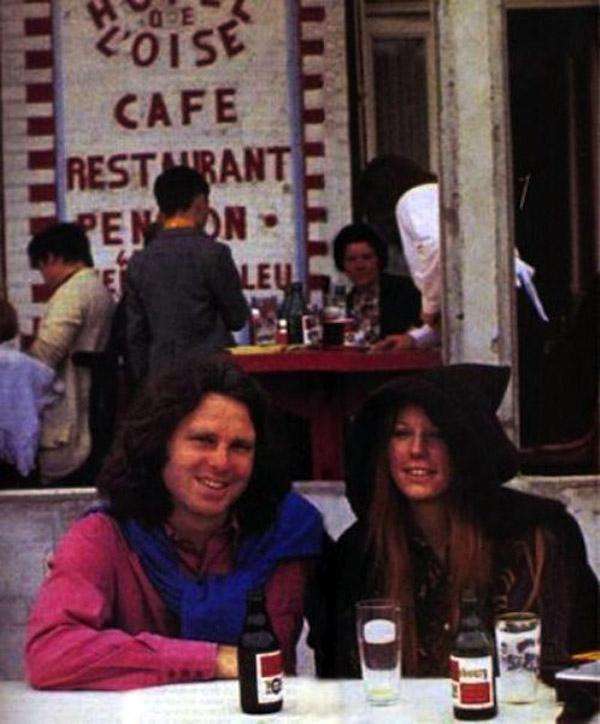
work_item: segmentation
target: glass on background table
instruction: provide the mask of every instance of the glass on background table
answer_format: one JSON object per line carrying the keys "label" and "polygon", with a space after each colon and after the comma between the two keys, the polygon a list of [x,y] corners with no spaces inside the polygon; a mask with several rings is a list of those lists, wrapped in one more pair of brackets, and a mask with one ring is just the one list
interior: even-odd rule
{"label": "glass on background table", "polygon": [[[403,679],[400,701],[385,707],[374,707],[366,701],[362,680],[319,680],[301,677],[288,677],[285,682],[284,704],[281,712],[260,717],[243,714],[239,707],[239,689],[237,681],[216,681],[164,686],[123,692],[54,692],[34,691],[23,682],[0,682],[0,723],[5,724],[199,724],[216,724],[245,722],[336,723],[377,724],[381,722],[399,724],[453,722],[450,679]],[[500,705],[498,717],[492,721],[502,724],[517,722],[542,724],[554,722],[563,707],[556,703],[553,690],[540,683],[536,703],[510,707]]]}

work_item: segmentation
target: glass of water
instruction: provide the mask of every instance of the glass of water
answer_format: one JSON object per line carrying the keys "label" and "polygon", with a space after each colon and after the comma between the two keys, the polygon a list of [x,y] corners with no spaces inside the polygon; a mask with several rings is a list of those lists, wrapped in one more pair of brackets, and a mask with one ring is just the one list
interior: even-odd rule
{"label": "glass of water", "polygon": [[357,602],[356,608],[357,637],[360,657],[362,676],[367,700],[373,705],[389,705],[398,701],[400,690],[401,662],[401,619],[399,602],[391,599],[371,599]]}
{"label": "glass of water", "polygon": [[528,612],[513,612],[497,616],[495,626],[496,643],[500,675],[498,692],[500,701],[507,703],[531,703],[536,700],[541,644],[541,626],[539,616]]}

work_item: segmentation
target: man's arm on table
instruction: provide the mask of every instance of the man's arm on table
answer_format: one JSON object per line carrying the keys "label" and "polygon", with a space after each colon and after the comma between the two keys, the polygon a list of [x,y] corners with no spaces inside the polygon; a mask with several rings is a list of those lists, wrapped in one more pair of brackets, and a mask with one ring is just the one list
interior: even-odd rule
{"label": "man's arm on table", "polygon": [[[37,688],[120,690],[180,682],[218,678],[233,678],[237,676],[237,648],[211,642],[186,640],[143,631],[132,634],[114,627],[120,580],[114,561],[123,557],[122,548],[125,544],[112,521],[105,515],[93,515],[79,522],[70,530],[57,551],[50,574],[43,584],[29,621],[25,654],[27,678]],[[305,577],[304,562],[292,561],[279,567],[267,586],[267,603],[275,631],[280,639],[287,671],[292,673],[295,663],[295,646],[302,623],[302,599]]]}

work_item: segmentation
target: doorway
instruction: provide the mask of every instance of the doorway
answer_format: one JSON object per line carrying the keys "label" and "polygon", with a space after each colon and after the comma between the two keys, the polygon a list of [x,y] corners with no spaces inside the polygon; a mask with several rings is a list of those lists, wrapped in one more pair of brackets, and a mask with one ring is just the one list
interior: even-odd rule
{"label": "doorway", "polygon": [[598,14],[594,8],[554,10],[516,10],[507,12],[507,35],[510,85],[515,211],[515,242],[523,258],[536,269],[535,282],[551,322],[541,322],[525,299],[519,299],[520,414],[522,447],[538,449],[537,462],[530,460],[534,472],[542,472],[556,464],[540,448],[556,446],[566,453],[569,445],[580,440],[583,446],[571,461],[572,472],[593,464],[594,450],[593,430],[597,423],[598,393],[598,244],[596,206],[598,180],[595,176],[598,160],[594,139],[598,127],[596,90]]}
{"label": "doorway", "polygon": [[[598,469],[598,350],[600,334],[598,291],[599,253],[598,210],[598,14],[596,8],[540,9],[507,10],[507,43],[510,80],[510,113],[513,147],[515,242],[523,259],[536,269],[535,282],[551,322],[542,322],[522,291],[518,295],[521,446],[531,472],[590,472]],[[437,136],[435,126],[436,81],[432,62],[432,29],[425,3],[365,3],[353,18],[357,29],[352,75],[356,80],[353,96],[358,100],[352,121],[356,130],[354,147],[360,150],[360,168],[376,155],[394,153],[410,156],[437,171]]]}

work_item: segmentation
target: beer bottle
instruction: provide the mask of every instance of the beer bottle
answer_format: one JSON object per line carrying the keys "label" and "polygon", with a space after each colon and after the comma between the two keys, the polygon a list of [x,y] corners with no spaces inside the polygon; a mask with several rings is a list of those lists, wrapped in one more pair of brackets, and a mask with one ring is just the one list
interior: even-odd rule
{"label": "beer bottle", "polygon": [[305,303],[303,293],[302,282],[293,282],[291,286],[289,305],[287,308],[287,316],[288,338],[290,344],[303,344],[302,317],[305,311]]}
{"label": "beer bottle", "polygon": [[492,639],[485,630],[479,615],[477,599],[472,591],[466,590],[461,597],[460,622],[450,657],[450,672],[452,687],[452,695],[455,718],[461,720],[483,720],[495,717],[497,713],[493,658],[493,646]]}
{"label": "beer bottle", "polygon": [[261,589],[248,592],[246,617],[243,631],[238,644],[238,665],[241,707],[244,712],[250,714],[264,714],[276,712],[281,709],[283,700],[283,661],[279,643],[273,630],[266,610],[264,593]]}

